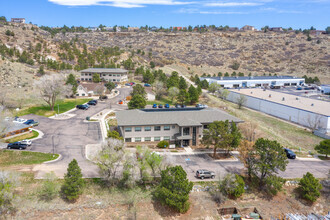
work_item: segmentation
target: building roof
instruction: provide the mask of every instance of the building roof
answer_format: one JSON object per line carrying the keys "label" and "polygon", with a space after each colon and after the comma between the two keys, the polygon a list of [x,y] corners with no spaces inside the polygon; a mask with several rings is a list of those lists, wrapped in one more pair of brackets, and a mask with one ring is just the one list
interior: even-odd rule
{"label": "building roof", "polygon": [[223,121],[227,120],[237,122],[243,122],[243,121],[223,111],[217,109],[209,108],[182,108],[178,109],[174,108],[168,109],[140,109],[128,110],[120,111],[116,113],[116,117],[118,122],[118,126],[128,126],[151,125],[171,125],[176,124],[180,126],[200,126],[205,123],[211,123],[215,121]]}
{"label": "building roof", "polygon": [[80,85],[85,88],[86,91],[87,89],[87,92],[94,91],[95,91],[100,88],[106,89],[105,88],[105,87],[103,83],[81,83]]}
{"label": "building roof", "polygon": [[128,71],[124,69],[116,68],[89,68],[87,69],[79,71],[82,73],[127,73]]}
{"label": "building roof", "polygon": [[201,77],[201,79],[210,79],[223,81],[230,80],[269,80],[286,79],[299,79],[303,80],[305,78],[299,78],[292,76],[254,76],[248,77],[250,76],[246,76],[242,77]]}
{"label": "building roof", "polygon": [[[301,96],[299,96],[278,92],[273,91],[275,90],[268,90],[264,91],[263,89],[258,88],[254,88],[252,89],[240,89],[230,90],[231,92],[235,92],[240,94],[244,94],[244,95],[253,97],[287,106],[300,109],[307,111],[316,113],[321,114],[326,116],[330,116],[330,102],[313,99]],[[271,95],[271,97],[268,96]],[[284,102],[283,100],[284,97]]]}
{"label": "building roof", "polygon": [[8,123],[8,127],[5,129],[3,133],[6,133],[4,134],[20,130],[26,128],[31,127],[31,125],[27,125],[22,123],[13,122],[9,122],[11,123]]}

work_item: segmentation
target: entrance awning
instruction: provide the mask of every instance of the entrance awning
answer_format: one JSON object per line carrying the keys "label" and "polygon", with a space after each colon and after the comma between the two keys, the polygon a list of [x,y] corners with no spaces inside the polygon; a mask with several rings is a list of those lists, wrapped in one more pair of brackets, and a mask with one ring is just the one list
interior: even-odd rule
{"label": "entrance awning", "polygon": [[179,136],[175,139],[180,140],[190,140],[193,138],[189,135],[181,135],[183,136]]}

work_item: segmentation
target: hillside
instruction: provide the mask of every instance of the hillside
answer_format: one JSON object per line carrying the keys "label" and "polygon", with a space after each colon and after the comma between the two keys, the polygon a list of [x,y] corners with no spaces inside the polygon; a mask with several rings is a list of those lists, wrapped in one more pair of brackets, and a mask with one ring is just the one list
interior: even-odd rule
{"label": "hillside", "polygon": [[[58,70],[75,68],[77,70],[90,66],[109,67],[123,67],[122,61],[131,58],[136,65],[148,65],[151,60],[158,66],[170,65],[185,68],[192,74],[214,74],[237,71],[242,72],[246,75],[250,73],[257,75],[270,74],[304,76],[318,76],[322,83],[330,83],[330,39],[328,35],[312,36],[312,41],[307,41],[307,36],[301,33],[297,34],[294,32],[286,33],[266,32],[217,32],[195,33],[182,32],[176,33],[148,32],[136,33],[132,32],[120,33],[98,32],[72,33],[59,33],[52,37],[50,33],[28,24],[12,26],[5,25],[0,28],[0,42],[8,47],[18,49],[21,53],[27,49],[31,55],[27,63],[38,66],[43,59],[46,67]],[[56,69],[46,63],[45,60],[56,60],[61,68]],[[9,36],[5,35],[6,30],[14,31],[15,36]]]}

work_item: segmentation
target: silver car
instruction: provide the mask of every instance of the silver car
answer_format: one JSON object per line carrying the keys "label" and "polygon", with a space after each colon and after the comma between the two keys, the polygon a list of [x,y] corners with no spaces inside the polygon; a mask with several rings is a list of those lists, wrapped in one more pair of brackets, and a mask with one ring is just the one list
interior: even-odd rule
{"label": "silver car", "polygon": [[215,173],[212,171],[207,170],[203,169],[199,169],[201,170],[197,170],[196,175],[196,177],[201,179],[203,180],[205,178],[210,178],[214,179],[215,177]]}
{"label": "silver car", "polygon": [[31,140],[27,139],[20,141],[21,144],[24,144],[28,146],[31,146],[32,142]]}

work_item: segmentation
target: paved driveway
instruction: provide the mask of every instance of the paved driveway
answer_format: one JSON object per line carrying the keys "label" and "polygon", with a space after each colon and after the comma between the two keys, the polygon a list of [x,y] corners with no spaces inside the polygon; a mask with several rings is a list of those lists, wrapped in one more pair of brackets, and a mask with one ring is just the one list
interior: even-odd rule
{"label": "paved driveway", "polygon": [[[195,174],[198,169],[208,169],[214,171],[216,174],[216,179],[222,178],[228,173],[240,173],[243,166],[240,161],[214,161],[206,154],[197,154],[193,155],[171,155],[169,161],[176,165],[180,165],[184,168],[190,181],[201,181],[195,177]],[[313,161],[293,160],[289,160],[289,164],[288,164],[285,172],[280,172],[279,175],[285,178],[301,178],[306,172],[310,172],[315,176],[319,178],[326,178],[330,168],[330,161]],[[203,181],[207,181],[206,179]]]}
{"label": "paved driveway", "polygon": [[110,107],[115,110],[124,109],[128,107],[121,105],[117,105],[118,101],[129,94],[131,88],[121,88],[119,96],[104,102],[100,102],[86,111],[77,109],[70,113],[77,115],[68,119],[60,120],[52,119],[45,117],[33,115],[27,115],[23,118],[32,118],[39,121],[39,126],[36,128],[44,133],[43,138],[34,141],[33,144],[29,150],[39,152],[53,153],[61,154],[61,158],[58,161],[46,164],[41,164],[34,167],[34,171],[36,171],[36,178],[42,178],[46,172],[54,171],[57,176],[61,177],[66,173],[67,165],[72,159],[76,159],[83,172],[84,177],[94,177],[98,176],[98,168],[96,165],[85,159],[85,146],[88,144],[93,144],[100,143],[102,140],[99,122],[83,122],[87,116],[91,116],[105,109],[109,109]]}

